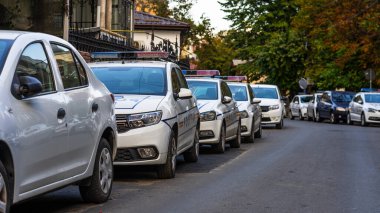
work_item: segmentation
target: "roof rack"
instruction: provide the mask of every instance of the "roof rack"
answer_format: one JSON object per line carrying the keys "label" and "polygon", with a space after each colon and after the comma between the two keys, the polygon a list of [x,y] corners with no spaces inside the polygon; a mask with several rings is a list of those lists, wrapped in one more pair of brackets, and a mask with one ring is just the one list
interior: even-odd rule
{"label": "roof rack", "polygon": [[122,52],[92,52],[91,55],[91,59],[94,60],[142,60],[146,59],[161,60],[169,61],[170,60],[168,52],[152,51],[126,51]]}
{"label": "roof rack", "polygon": [[245,76],[214,76],[214,78],[218,78],[224,80],[224,81],[233,82],[248,82],[247,77]]}
{"label": "roof rack", "polygon": [[220,75],[220,71],[218,70],[182,70],[182,74],[183,73],[185,77],[212,77]]}

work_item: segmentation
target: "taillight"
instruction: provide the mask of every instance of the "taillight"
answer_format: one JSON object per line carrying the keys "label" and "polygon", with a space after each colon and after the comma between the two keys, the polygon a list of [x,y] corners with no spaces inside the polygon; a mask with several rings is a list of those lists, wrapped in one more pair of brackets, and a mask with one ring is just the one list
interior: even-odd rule
{"label": "taillight", "polygon": [[113,94],[111,93],[110,95],[113,102],[114,104],[115,102],[115,98]]}

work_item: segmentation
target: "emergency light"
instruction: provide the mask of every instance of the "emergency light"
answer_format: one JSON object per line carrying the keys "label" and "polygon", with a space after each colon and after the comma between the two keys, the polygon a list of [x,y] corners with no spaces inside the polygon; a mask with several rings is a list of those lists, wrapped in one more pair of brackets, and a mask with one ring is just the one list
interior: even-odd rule
{"label": "emergency light", "polygon": [[218,78],[224,80],[224,81],[233,82],[247,82],[247,77],[245,76],[214,76],[214,78]]}
{"label": "emergency light", "polygon": [[122,52],[92,52],[91,54],[91,58],[94,59],[106,59],[104,60],[111,59],[118,59],[123,60],[130,59],[128,60],[145,59],[167,59],[169,58],[169,54],[168,52],[150,51],[126,51]]}
{"label": "emergency light", "polygon": [[182,73],[187,77],[212,77],[220,75],[220,74],[219,70],[182,70]]}

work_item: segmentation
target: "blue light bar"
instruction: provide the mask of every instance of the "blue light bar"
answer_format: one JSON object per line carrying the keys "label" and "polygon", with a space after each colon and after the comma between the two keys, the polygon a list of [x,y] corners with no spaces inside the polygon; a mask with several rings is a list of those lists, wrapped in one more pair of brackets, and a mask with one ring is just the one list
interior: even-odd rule
{"label": "blue light bar", "polygon": [[182,73],[187,77],[211,77],[215,76],[220,75],[220,74],[219,70],[182,70]]}
{"label": "blue light bar", "polygon": [[121,59],[119,60],[126,59],[165,59],[169,58],[169,54],[168,52],[150,51],[125,51],[123,52],[92,52],[91,54],[91,58],[94,59]]}
{"label": "blue light bar", "polygon": [[214,78],[218,78],[229,82],[247,82],[247,77],[245,76],[214,76]]}

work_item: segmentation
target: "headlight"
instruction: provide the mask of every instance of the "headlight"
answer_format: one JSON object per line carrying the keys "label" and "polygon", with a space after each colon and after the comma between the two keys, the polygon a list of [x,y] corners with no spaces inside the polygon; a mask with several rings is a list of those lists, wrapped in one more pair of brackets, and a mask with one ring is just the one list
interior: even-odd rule
{"label": "headlight", "polygon": [[368,112],[375,113],[376,113],[377,110],[372,108],[368,108]]}
{"label": "headlight", "polygon": [[346,108],[341,107],[337,107],[336,110],[339,111],[346,111]]}
{"label": "headlight", "polygon": [[132,128],[137,128],[152,125],[159,123],[159,122],[161,119],[162,115],[162,111],[154,111],[156,112],[152,112],[137,114],[133,114],[128,116],[127,121],[129,127]]}
{"label": "headlight", "polygon": [[274,110],[279,109],[279,105],[271,105],[273,106],[269,106],[269,110]]}
{"label": "headlight", "polygon": [[200,119],[201,123],[203,121],[211,121],[216,119],[216,112],[214,111],[210,111],[206,112],[200,113]]}
{"label": "headlight", "polygon": [[245,111],[240,111],[240,117],[243,118],[248,118],[249,117],[248,112],[244,110]]}

